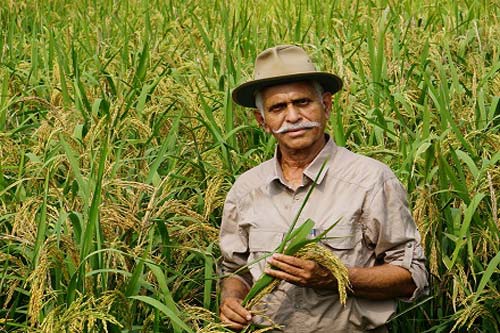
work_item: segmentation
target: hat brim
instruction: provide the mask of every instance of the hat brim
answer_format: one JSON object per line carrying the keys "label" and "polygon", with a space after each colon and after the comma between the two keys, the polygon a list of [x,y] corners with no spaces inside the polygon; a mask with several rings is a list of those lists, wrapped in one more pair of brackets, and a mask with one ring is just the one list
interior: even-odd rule
{"label": "hat brim", "polygon": [[340,90],[343,85],[342,80],[337,76],[333,74],[325,72],[307,72],[303,73],[299,73],[256,80],[246,82],[235,88],[232,93],[232,98],[235,103],[245,107],[256,108],[255,99],[256,92],[264,88],[281,84],[290,83],[301,81],[313,80],[318,82],[327,91],[333,94]]}

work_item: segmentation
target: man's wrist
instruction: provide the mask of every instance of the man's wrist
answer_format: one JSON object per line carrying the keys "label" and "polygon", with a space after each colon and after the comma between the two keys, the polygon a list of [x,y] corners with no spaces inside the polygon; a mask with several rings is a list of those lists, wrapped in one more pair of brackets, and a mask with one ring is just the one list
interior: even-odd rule
{"label": "man's wrist", "polygon": [[319,265],[320,269],[319,275],[321,278],[321,280],[316,288],[326,289],[337,290],[338,288],[338,284],[337,280],[333,274],[328,269],[321,265]]}
{"label": "man's wrist", "polygon": [[224,290],[221,294],[221,298],[222,300],[230,298],[233,298],[243,300],[244,298],[244,297],[241,292],[234,291],[230,291],[224,292]]}
{"label": "man's wrist", "polygon": [[242,300],[244,299],[249,290],[247,286],[243,282],[236,278],[229,277],[224,279],[222,283],[221,299],[223,300],[229,298],[234,298]]}

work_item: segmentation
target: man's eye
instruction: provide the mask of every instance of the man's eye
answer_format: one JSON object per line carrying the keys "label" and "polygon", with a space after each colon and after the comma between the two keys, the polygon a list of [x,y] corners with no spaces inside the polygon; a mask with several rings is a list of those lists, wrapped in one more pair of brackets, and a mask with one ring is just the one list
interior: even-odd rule
{"label": "man's eye", "polygon": [[285,108],[286,106],[286,104],[282,103],[278,104],[277,104],[270,107],[269,111],[272,112],[276,112],[281,110]]}
{"label": "man's eye", "polygon": [[300,99],[295,101],[294,104],[298,106],[305,106],[309,104],[310,102],[310,100],[306,98],[302,99]]}

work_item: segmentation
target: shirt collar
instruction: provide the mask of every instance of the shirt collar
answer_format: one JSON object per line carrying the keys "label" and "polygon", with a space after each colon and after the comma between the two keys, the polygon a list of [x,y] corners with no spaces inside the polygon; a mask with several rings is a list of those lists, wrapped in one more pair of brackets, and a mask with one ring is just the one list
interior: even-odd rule
{"label": "shirt collar", "polygon": [[336,146],[333,140],[328,134],[324,134],[326,135],[326,143],[323,148],[311,163],[304,171],[304,175],[305,175],[312,181],[314,181],[321,169],[324,163],[325,165],[322,171],[317,180],[317,184],[321,184],[331,164],[327,162],[332,159],[336,151]]}
{"label": "shirt collar", "polygon": [[275,148],[275,152],[273,157],[271,161],[272,167],[268,180],[268,184],[275,180],[279,180],[281,183],[285,184],[285,183],[281,167],[279,161],[279,157],[280,153],[278,144],[276,144]]}
{"label": "shirt collar", "polygon": [[[329,135],[325,133],[326,139],[326,144],[311,163],[304,171],[304,175],[312,181],[314,181],[322,166],[325,161],[332,159],[337,149],[337,147],[334,142]],[[278,144],[276,145],[274,157],[272,159],[272,163],[273,168],[270,172],[268,179],[268,184],[275,180],[279,180],[282,184],[286,184],[279,161],[279,155],[280,153]],[[329,168],[330,164],[326,162],[326,164],[322,172],[318,177],[317,184],[321,184]]]}

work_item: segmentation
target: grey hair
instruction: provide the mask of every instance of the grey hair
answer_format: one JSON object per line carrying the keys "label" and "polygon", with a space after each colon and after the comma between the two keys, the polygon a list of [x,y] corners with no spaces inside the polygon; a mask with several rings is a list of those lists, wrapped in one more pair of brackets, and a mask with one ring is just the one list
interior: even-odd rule
{"label": "grey hair", "polygon": [[[255,103],[257,108],[260,112],[263,119],[265,119],[264,114],[264,108],[262,94],[261,90],[256,91],[255,99]],[[324,92],[325,91],[323,87],[319,82],[315,80],[310,80],[312,81],[308,81],[313,87],[319,99],[321,100]]]}

